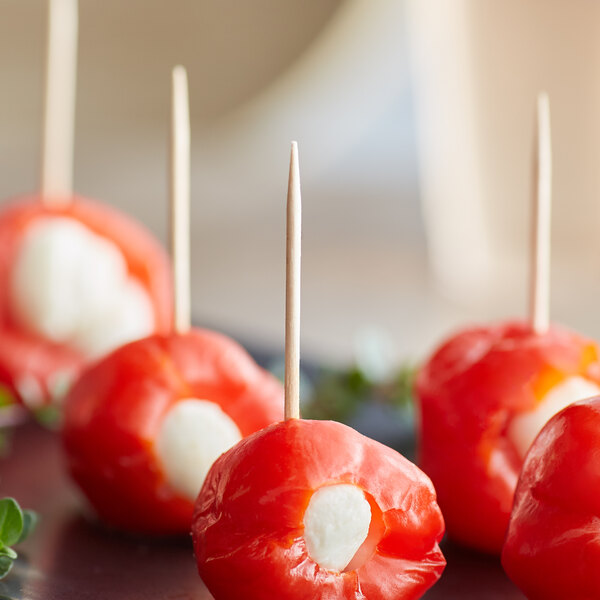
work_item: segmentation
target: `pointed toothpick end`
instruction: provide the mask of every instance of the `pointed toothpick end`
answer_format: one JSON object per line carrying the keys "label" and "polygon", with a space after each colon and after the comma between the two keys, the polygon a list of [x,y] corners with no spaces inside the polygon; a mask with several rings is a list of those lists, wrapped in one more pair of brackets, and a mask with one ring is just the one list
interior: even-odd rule
{"label": "pointed toothpick end", "polygon": [[183,77],[187,77],[187,72],[185,67],[181,65],[175,65],[172,70],[172,74],[174,79]]}

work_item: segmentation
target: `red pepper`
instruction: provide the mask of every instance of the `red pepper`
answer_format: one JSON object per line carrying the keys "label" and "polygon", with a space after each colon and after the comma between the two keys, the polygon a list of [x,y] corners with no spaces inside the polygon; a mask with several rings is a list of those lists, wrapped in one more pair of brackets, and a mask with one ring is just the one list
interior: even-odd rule
{"label": "red pepper", "polygon": [[[289,420],[272,426],[245,439],[220,457],[210,470],[196,504],[192,532],[199,573],[216,600],[242,598],[246,600],[299,599],[413,600],[420,597],[441,575],[446,563],[438,546],[444,530],[443,520],[431,482],[417,467],[393,450],[361,435],[349,427],[330,421]],[[320,487],[338,483],[355,485],[362,489],[371,507],[371,523],[367,538],[344,572],[323,569],[308,554],[304,533],[303,517],[312,495]]]}
{"label": "red pepper", "polygon": [[165,416],[181,399],[196,398],[214,402],[235,422],[244,437],[282,418],[282,387],[276,379],[255,364],[248,354],[233,341],[219,334],[202,330],[193,330],[183,335],[153,336],[123,346],[86,371],[74,386],[66,400],[64,415],[63,438],[70,473],[85,494],[100,519],[110,525],[124,530],[153,534],[173,534],[189,532],[194,502],[172,488],[157,456],[155,443]]}
{"label": "red pepper", "polygon": [[549,421],[529,450],[518,484],[507,536],[502,555],[502,563],[508,575],[522,590],[530,600],[592,600],[600,597],[600,396],[568,406]]}
{"label": "red pepper", "polygon": [[527,324],[513,323],[468,329],[448,339],[421,369],[417,379],[416,390],[420,405],[421,417],[419,444],[419,464],[433,481],[446,522],[449,536],[459,542],[487,552],[499,553],[505,536],[516,484],[523,460],[507,432],[514,418],[536,408],[547,392],[570,376],[579,375],[595,383],[600,382],[600,366],[596,344],[564,329],[553,326],[546,334],[536,335]]}
{"label": "red pepper", "polygon": [[[172,321],[171,280],[169,262],[159,243],[140,225],[120,212],[108,206],[78,197],[71,199],[64,207],[46,207],[38,197],[19,199],[5,207],[0,215],[0,384],[29,404],[43,404],[51,399],[54,387],[53,376],[67,375],[72,378],[86,362],[86,357],[79,351],[64,344],[55,343],[36,333],[26,330],[15,317],[10,300],[11,273],[27,230],[37,220],[42,218],[63,217],[72,218],[100,236],[112,241],[123,254],[129,273],[147,292],[154,308],[156,332],[167,332]],[[59,381],[57,387],[64,387]]]}

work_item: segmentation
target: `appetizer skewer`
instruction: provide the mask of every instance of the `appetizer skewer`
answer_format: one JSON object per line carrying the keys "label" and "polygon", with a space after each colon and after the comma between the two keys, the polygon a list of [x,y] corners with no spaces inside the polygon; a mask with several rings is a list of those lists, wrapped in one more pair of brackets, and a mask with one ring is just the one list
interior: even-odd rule
{"label": "appetizer skewer", "polygon": [[397,452],[363,436],[347,426],[335,422],[302,420],[299,416],[300,193],[296,143],[292,145],[287,214],[287,258],[285,420],[244,439],[216,461],[209,472],[196,503],[192,532],[199,573],[215,599],[242,598],[249,600],[280,598],[351,598],[367,600],[417,599],[437,580],[446,564],[438,545],[444,531],[443,518],[436,503],[435,492],[427,476]]}
{"label": "appetizer skewer", "polygon": [[195,498],[212,463],[219,455],[245,436],[281,419],[283,390],[277,380],[255,364],[248,354],[232,340],[213,332],[190,328],[189,297],[183,300],[182,295],[189,295],[189,122],[186,73],[182,66],[173,70],[173,102],[172,221],[175,267],[175,315],[171,332],[165,335],[154,335],[121,347],[87,370],[72,389],[65,402],[63,437],[70,473],[102,521],[123,530],[149,534],[181,534],[189,532]]}
{"label": "appetizer skewer", "polygon": [[551,172],[549,112],[547,95],[541,94],[538,100],[538,127],[535,182],[530,315],[530,322],[510,322],[466,329],[446,340],[425,364],[418,375],[416,388],[421,414],[419,446],[420,465],[433,480],[446,521],[449,536],[462,543],[487,552],[500,553],[508,523],[516,483],[526,452],[537,434],[549,418],[571,402],[600,393],[600,369],[599,350],[595,343],[577,334],[549,323],[550,182]]}
{"label": "appetizer skewer", "polygon": [[161,247],[144,228],[116,210],[73,194],[72,168],[77,42],[77,0],[49,0],[48,41],[41,185],[40,195],[17,199],[4,208],[0,215],[0,382],[14,395],[33,407],[60,398],[83,365],[128,341],[167,329],[171,319],[170,279],[168,261]]}

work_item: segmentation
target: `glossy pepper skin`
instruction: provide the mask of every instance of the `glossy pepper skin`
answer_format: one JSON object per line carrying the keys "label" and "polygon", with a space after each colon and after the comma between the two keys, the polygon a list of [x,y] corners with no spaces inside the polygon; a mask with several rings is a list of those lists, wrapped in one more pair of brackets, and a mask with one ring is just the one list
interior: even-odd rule
{"label": "glossy pepper skin", "polygon": [[56,394],[56,390],[64,388],[60,381],[54,382],[54,376],[67,375],[72,379],[84,366],[86,359],[81,352],[64,344],[55,343],[36,333],[25,330],[15,317],[11,308],[10,291],[11,272],[28,227],[40,218],[67,217],[79,222],[97,234],[114,242],[124,256],[130,276],[136,279],[147,292],[154,308],[156,332],[167,333],[172,321],[171,278],[168,258],[158,242],[140,225],[122,213],[106,205],[75,196],[63,207],[46,207],[37,196],[15,200],[3,208],[0,217],[0,383],[28,405],[47,404]]}
{"label": "glossy pepper skin", "polygon": [[74,386],[66,399],[62,434],[69,471],[102,521],[115,528],[138,533],[166,535],[189,533],[194,504],[169,486],[155,451],[154,444],[163,420],[170,409],[181,399],[196,398],[215,402],[233,419],[244,437],[282,418],[283,391],[278,381],[258,366],[240,346],[228,338],[210,331],[192,330],[184,335],[152,336],[123,346],[86,371]]}
{"label": "glossy pepper skin", "polygon": [[600,597],[600,396],[571,405],[553,417],[546,425],[529,450],[518,484],[507,536],[502,555],[502,563],[508,575],[521,589],[530,600],[593,600]]}
{"label": "glossy pepper skin", "polygon": [[581,375],[596,383],[600,382],[600,367],[597,347],[595,343],[567,330],[553,326],[545,335],[536,335],[526,323],[510,322],[494,326],[466,329],[443,343],[421,370],[417,377],[416,392],[420,407],[419,464],[433,481],[444,516],[449,536],[458,542],[486,552],[500,554],[512,506],[514,492],[523,460],[507,435],[507,430],[514,417],[533,409],[548,391],[567,377]]}
{"label": "glossy pepper skin", "polygon": [[[199,573],[216,600],[242,597],[246,600],[303,599],[409,600],[419,598],[441,575],[446,563],[438,545],[445,529],[431,482],[418,468],[393,450],[361,435],[347,426],[331,421],[291,420],[274,425],[241,441],[213,464],[196,503],[192,532]],[[371,505],[372,519],[368,538],[359,551],[358,567],[341,573],[324,569],[309,557],[303,535],[303,517],[313,492],[321,486],[335,483],[350,483],[362,488]]]}

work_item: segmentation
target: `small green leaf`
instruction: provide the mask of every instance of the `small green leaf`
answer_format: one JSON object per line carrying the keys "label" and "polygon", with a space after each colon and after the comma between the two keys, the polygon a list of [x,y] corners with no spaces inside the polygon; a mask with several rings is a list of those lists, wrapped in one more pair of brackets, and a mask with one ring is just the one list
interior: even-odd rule
{"label": "small green leaf", "polygon": [[13,560],[17,558],[17,554],[12,548],[2,546],[4,547],[0,547],[0,557],[5,556]]}
{"label": "small green leaf", "polygon": [[6,556],[0,556],[0,579],[4,579],[11,569],[13,565],[13,560]]}
{"label": "small green leaf", "polygon": [[26,539],[33,531],[37,525],[38,520],[38,516],[36,512],[31,510],[23,510],[23,528],[20,536],[16,544],[20,543]]}
{"label": "small green leaf", "polygon": [[0,543],[6,546],[13,546],[20,538],[24,523],[23,514],[19,505],[14,499],[9,497],[0,500]]}

